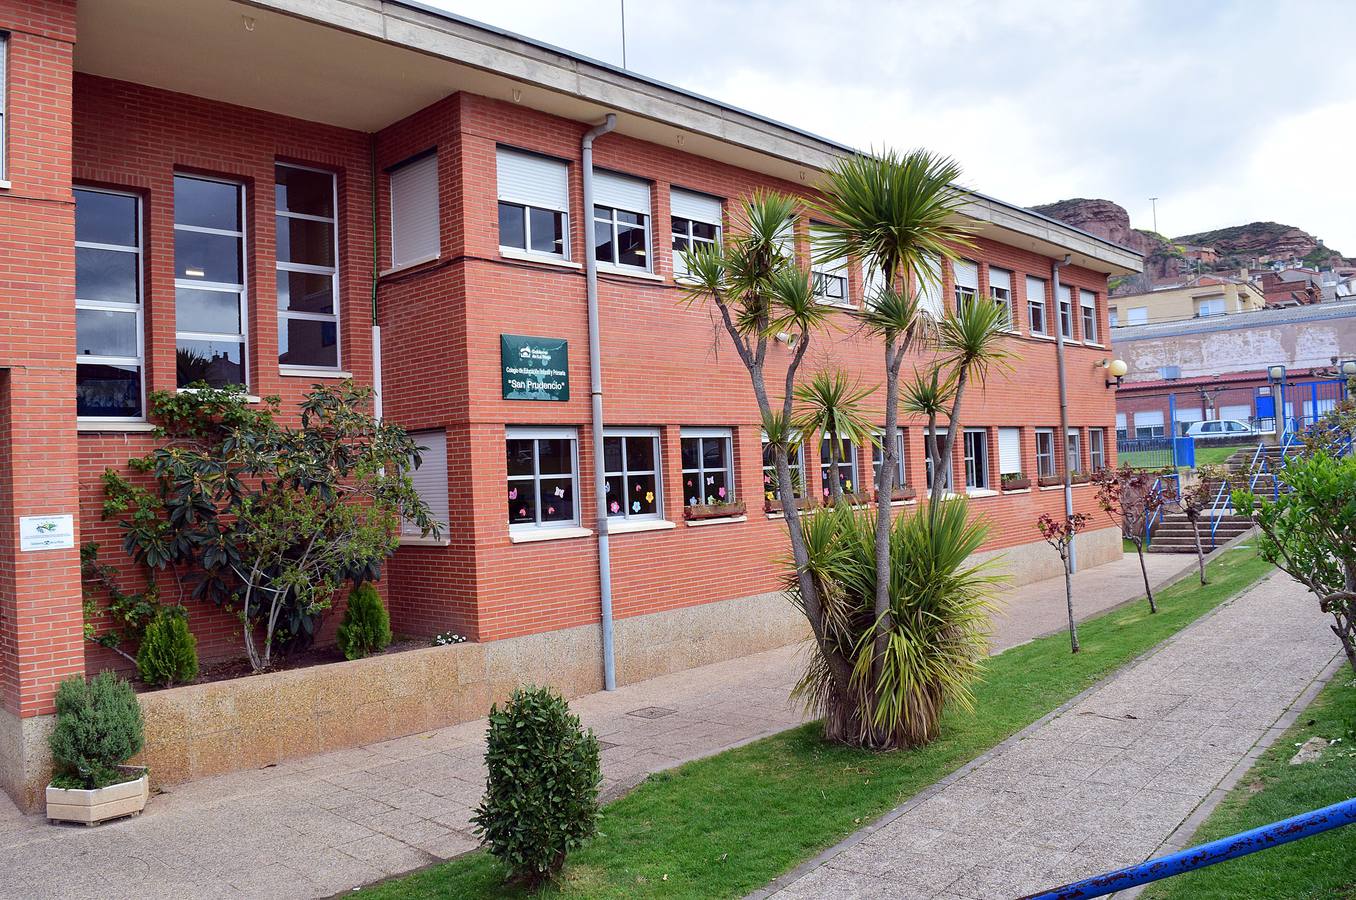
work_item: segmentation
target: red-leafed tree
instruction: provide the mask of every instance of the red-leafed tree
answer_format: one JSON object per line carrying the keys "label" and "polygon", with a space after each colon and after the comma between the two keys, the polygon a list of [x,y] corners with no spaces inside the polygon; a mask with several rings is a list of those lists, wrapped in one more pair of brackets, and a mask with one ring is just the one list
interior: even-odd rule
{"label": "red-leafed tree", "polygon": [[1042,514],[1037,521],[1037,527],[1043,537],[1059,554],[1063,565],[1066,588],[1066,602],[1072,653],[1077,653],[1080,649],[1074,612],[1072,586],[1072,574],[1070,564],[1072,545],[1077,534],[1086,528],[1088,517],[1082,513],[1075,513],[1062,520],[1056,520],[1048,514]]}
{"label": "red-leafed tree", "polygon": [[1104,469],[1093,477],[1098,489],[1097,498],[1100,506],[1120,528],[1124,538],[1134,544],[1138,556],[1150,612],[1156,614],[1157,608],[1148,577],[1144,554],[1148,525],[1165,506],[1175,501],[1177,493],[1165,486],[1158,473],[1137,470],[1125,464],[1118,469]]}

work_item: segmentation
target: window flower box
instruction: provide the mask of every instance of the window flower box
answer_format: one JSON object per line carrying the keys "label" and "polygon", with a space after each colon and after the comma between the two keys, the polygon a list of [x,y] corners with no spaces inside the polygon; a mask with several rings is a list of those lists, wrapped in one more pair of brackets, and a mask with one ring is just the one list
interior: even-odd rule
{"label": "window flower box", "polygon": [[1088,484],[1091,480],[1091,474],[1084,472],[1073,473],[1071,480],[1073,484]]}
{"label": "window flower box", "polygon": [[710,504],[691,504],[684,507],[684,519],[697,521],[712,519],[737,517],[746,514],[746,504],[742,501],[733,501],[728,503]]}
{"label": "window flower box", "polygon": [[1053,487],[1063,485],[1063,475],[1055,475],[1047,475],[1038,477],[1038,485],[1041,487]]}
{"label": "window flower box", "polygon": [[[767,513],[782,513],[782,504],[779,498],[774,497],[772,498],[766,498],[764,504],[764,511]],[[804,510],[808,508],[813,508],[817,505],[811,497],[799,497],[795,499],[795,505],[798,510]]]}
{"label": "window flower box", "polygon": [[140,814],[149,799],[149,783],[148,770],[143,767],[121,765],[118,769],[128,776],[129,780],[93,789],[64,789],[49,785],[46,789],[46,807],[48,820],[54,823],[60,821],[75,822],[90,826],[115,818]]}
{"label": "window flower box", "polygon": [[1031,479],[1020,473],[1003,475],[1000,484],[1001,490],[1006,492],[1028,490],[1031,486]]}
{"label": "window flower box", "polygon": [[891,502],[901,502],[916,499],[917,495],[916,489],[908,485],[898,485],[891,490]]}

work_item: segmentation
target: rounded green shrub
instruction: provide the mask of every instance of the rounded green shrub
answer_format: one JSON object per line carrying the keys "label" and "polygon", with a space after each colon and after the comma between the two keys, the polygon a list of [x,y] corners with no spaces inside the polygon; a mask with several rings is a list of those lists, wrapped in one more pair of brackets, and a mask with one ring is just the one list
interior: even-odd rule
{"label": "rounded green shrub", "polygon": [[134,692],[128,682],[110,672],[103,672],[90,681],[78,676],[64,680],[59,686],[55,699],[56,723],[48,741],[58,774],[54,781],[57,786],[91,789],[126,780],[117,768],[141,750],[144,741],[141,711]]}
{"label": "rounded green shrub", "polygon": [[567,854],[596,832],[599,810],[600,761],[598,740],[591,730],[585,731],[562,697],[549,688],[520,687],[502,710],[496,705],[490,711],[486,755],[488,775],[486,792],[472,819],[477,834],[492,854],[507,864],[512,879],[533,887],[553,877],[562,867]]}
{"label": "rounded green shrub", "polygon": [[337,632],[337,644],[344,656],[350,660],[362,658],[383,650],[392,640],[389,616],[376,589],[371,583],[365,582],[354,589],[350,594],[346,611]]}
{"label": "rounded green shrub", "polygon": [[198,659],[195,638],[188,628],[186,616],[180,608],[166,607],[161,609],[146,627],[137,656],[139,675],[143,682],[164,687],[185,683],[194,679],[198,672]]}

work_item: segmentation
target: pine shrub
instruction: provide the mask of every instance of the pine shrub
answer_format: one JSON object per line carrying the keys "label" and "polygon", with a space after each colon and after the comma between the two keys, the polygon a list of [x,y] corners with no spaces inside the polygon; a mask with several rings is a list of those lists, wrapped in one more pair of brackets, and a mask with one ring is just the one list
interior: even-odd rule
{"label": "pine shrub", "polygon": [[137,656],[137,664],[141,680],[145,683],[165,687],[189,682],[196,677],[199,668],[195,637],[189,630],[184,612],[179,608],[167,607],[162,609],[147,626]]}
{"label": "pine shrub", "polygon": [[350,594],[346,611],[337,632],[337,645],[347,659],[353,660],[369,656],[382,650],[389,645],[392,639],[389,616],[375,587],[370,583],[365,582],[354,589]]}
{"label": "pine shrub", "polygon": [[486,793],[472,819],[477,834],[492,854],[507,864],[512,879],[534,888],[560,871],[567,854],[596,832],[599,813],[600,751],[596,735],[582,728],[578,717],[572,714],[566,701],[549,688],[520,687],[502,710],[496,705],[490,711],[486,755],[488,774]]}
{"label": "pine shrub", "polygon": [[59,775],[53,780],[57,786],[90,789],[106,786],[127,779],[117,768],[141,750],[144,741],[141,711],[134,692],[128,682],[110,672],[103,672],[90,681],[78,676],[64,680],[59,686],[55,699],[56,723],[48,741]]}

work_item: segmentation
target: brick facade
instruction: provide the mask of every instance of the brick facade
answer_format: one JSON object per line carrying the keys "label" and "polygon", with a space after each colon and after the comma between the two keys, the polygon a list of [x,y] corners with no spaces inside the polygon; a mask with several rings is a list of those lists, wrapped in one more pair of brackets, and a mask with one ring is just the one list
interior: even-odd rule
{"label": "brick facade", "polygon": [[[0,670],[5,710],[24,717],[50,712],[54,685],[64,676],[115,664],[104,651],[85,653],[77,551],[17,552],[17,516],[78,509],[78,542],[97,541],[106,561],[127,571],[116,528],[101,520],[99,475],[153,446],[144,429],[76,429],[73,185],[118,189],[140,197],[143,213],[146,390],[175,388],[173,176],[178,171],[231,179],[245,184],[250,393],[278,396],[289,409],[315,379],[283,376],[278,369],[273,200],[275,162],[300,163],[336,173],[338,188],[341,367],[361,383],[373,383],[372,285],[382,338],[383,413],[411,430],[447,430],[450,515],[447,546],[403,546],[382,580],[397,632],[423,637],[451,628],[488,642],[598,622],[597,543],[588,537],[514,544],[505,518],[505,427],[519,425],[565,425],[579,428],[580,525],[593,525],[585,285],[582,268],[509,259],[498,251],[496,145],[546,153],[569,162],[571,260],[583,260],[590,216],[583,210],[579,143],[587,125],[504,102],[459,92],[371,135],[73,71],[74,1],[0,0],[0,29],[10,29],[10,189],[0,190],[0,337],[0,585]],[[708,310],[682,304],[683,288],[673,280],[668,227],[671,184],[733,201],[759,188],[807,196],[807,188],[717,161],[614,133],[598,140],[594,163],[650,182],[653,277],[599,275],[606,422],[660,429],[664,512],[675,527],[612,537],[616,616],[624,618],[771,592],[780,585],[784,524],[762,512],[760,425],[746,374]],[[987,430],[993,481],[997,482],[999,427],[1021,428],[1022,470],[1035,474],[1034,428],[1059,426],[1054,342],[1030,334],[1024,276],[1051,280],[1053,258],[985,237],[976,248],[981,296],[988,293],[990,265],[1012,270],[1014,369],[968,395],[963,424]],[[736,495],[749,503],[748,520],[696,528],[681,519],[679,436],[684,425],[732,428]],[[440,256],[433,262],[391,272],[389,167],[428,150],[437,150],[440,199]],[[499,338],[504,333],[552,336],[570,341],[571,399],[567,402],[517,402],[500,399]],[[1108,462],[1114,461],[1114,401],[1099,364],[1110,352],[1075,335],[1067,353],[1071,426],[1081,430],[1082,466],[1089,466],[1087,428],[1106,429]],[[971,507],[992,526],[986,550],[1033,544],[1037,514],[1062,510],[1062,494],[1034,488],[1026,494],[977,496]],[[855,332],[846,312],[815,338],[803,371],[840,366],[868,383],[879,383],[880,347]],[[206,659],[239,653],[238,623],[215,608],[190,603],[190,622]],[[1106,275],[1073,266],[1059,275],[1072,290],[1077,332],[1079,288],[1096,292],[1098,332],[1107,334]],[[907,481],[923,494],[921,423],[904,419]],[[1076,508],[1098,516],[1091,487],[1077,487]],[[787,351],[777,345],[767,381],[777,384]],[[858,448],[858,480],[870,478],[870,448]],[[1051,284],[1046,321],[1057,324],[1057,301]],[[954,483],[963,484],[964,464],[957,440]],[[862,275],[853,269],[850,292],[860,303]],[[799,252],[807,253],[806,221],[798,224]],[[817,443],[807,451],[807,473],[815,472]],[[950,304],[954,289],[948,273],[942,294]],[[918,352],[903,369],[928,364]]]}

